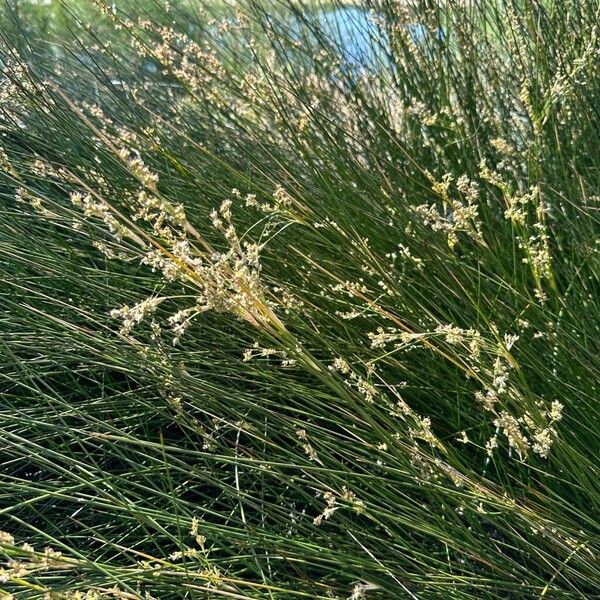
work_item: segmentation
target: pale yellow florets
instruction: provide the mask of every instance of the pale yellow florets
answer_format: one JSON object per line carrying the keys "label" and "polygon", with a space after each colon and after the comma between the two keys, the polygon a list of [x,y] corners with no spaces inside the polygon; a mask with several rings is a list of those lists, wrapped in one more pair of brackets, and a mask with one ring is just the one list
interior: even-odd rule
{"label": "pale yellow florets", "polygon": [[434,447],[441,447],[441,443],[431,430],[431,419],[428,417],[420,418],[416,417],[416,427],[409,430],[411,437],[423,440],[431,446]]}
{"label": "pale yellow florets", "polygon": [[505,411],[502,411],[497,419],[494,420],[494,425],[502,430],[508,441],[510,447],[515,449],[521,458],[525,456],[529,447],[529,443],[526,437],[522,432],[520,428],[519,421],[514,417]]}
{"label": "pale yellow florets", "polygon": [[121,335],[128,335],[136,325],[140,323],[146,316],[154,312],[165,299],[161,297],[152,297],[144,300],[132,307],[126,305],[118,309],[113,309],[110,314],[112,318],[118,318],[122,320],[122,325],[120,331]]}
{"label": "pale yellow florets", "polygon": [[296,432],[296,436],[303,442],[302,447],[309,460],[322,464],[318,457],[317,453],[312,446],[308,441],[308,437],[306,431],[303,429],[298,429]]}
{"label": "pale yellow florets", "polygon": [[345,359],[338,357],[334,361],[330,367],[329,367],[331,371],[336,371],[343,375],[347,375],[348,379],[345,380],[348,385],[355,387],[368,403],[373,403],[378,393],[378,391],[372,383],[368,380],[373,373],[374,369],[372,365],[367,368],[367,379],[364,378],[353,369]]}
{"label": "pale yellow florets", "polygon": [[334,513],[334,512],[340,508],[337,504],[337,501],[335,496],[332,492],[328,491],[323,494],[323,496],[326,502],[326,506],[322,513],[313,519],[313,524],[318,526],[321,525],[323,520],[328,520]]}
{"label": "pale yellow florets", "polygon": [[435,231],[444,231],[447,235],[448,244],[452,249],[459,241],[458,233],[463,233],[480,243],[484,243],[479,218],[479,212],[477,204],[479,193],[478,185],[465,176],[461,176],[456,182],[456,186],[462,197],[461,199],[453,198],[450,193],[450,186],[454,178],[448,173],[443,176],[441,181],[434,178],[432,174],[426,173],[431,183],[432,190],[442,201],[441,209],[437,204],[425,204],[413,207],[413,211],[422,219],[424,225],[431,227]]}
{"label": "pale yellow florets", "polygon": [[70,196],[71,203],[77,207],[81,207],[85,216],[97,218],[104,222],[117,241],[127,237],[131,237],[136,240],[140,239],[128,229],[116,216],[108,203],[95,197],[88,193],[84,195],[78,192],[73,192]]}

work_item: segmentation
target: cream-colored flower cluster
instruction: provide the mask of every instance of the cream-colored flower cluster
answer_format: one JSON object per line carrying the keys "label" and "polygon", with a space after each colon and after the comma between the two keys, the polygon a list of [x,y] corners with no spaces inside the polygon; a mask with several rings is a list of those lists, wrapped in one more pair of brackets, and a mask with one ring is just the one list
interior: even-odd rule
{"label": "cream-colored flower cluster", "polygon": [[[416,333],[381,327],[368,334],[373,349],[385,349],[384,359],[395,353],[408,350],[417,344],[435,348],[432,344],[439,335],[453,348],[458,364],[463,366],[466,375],[480,382],[484,388],[474,393],[477,404],[487,413],[491,413],[491,422],[497,430],[484,446],[489,459],[499,446],[498,434],[502,433],[508,444],[510,451],[514,450],[521,459],[525,458],[529,450],[543,458],[547,457],[556,435],[555,425],[562,416],[562,404],[556,400],[548,407],[541,399],[536,402],[533,417],[524,407],[528,406],[517,386],[511,383],[510,375],[516,364],[511,354],[512,348],[519,339],[519,335],[506,333],[502,337],[493,323],[490,330],[496,342],[486,340],[480,331],[473,329],[464,329],[451,324],[439,324],[431,331]],[[433,447],[443,447],[431,430],[431,418],[419,416],[402,400],[402,409],[390,412],[404,420],[408,417],[410,425],[408,432],[412,439],[424,441]],[[335,366],[340,373],[351,374],[353,370],[345,360],[337,359]],[[458,440],[465,444],[471,443],[465,431]],[[423,463],[424,472],[430,468]],[[418,465],[424,460],[419,457]]]}
{"label": "cream-colored flower cluster", "polygon": [[343,486],[341,491],[337,494],[330,491],[323,492],[323,495],[326,505],[322,513],[313,519],[313,524],[318,526],[322,524],[323,520],[328,520],[337,511],[345,507],[351,508],[354,512],[361,513],[365,512],[366,506],[364,502],[358,498],[356,494],[345,486]]}
{"label": "cream-colored flower cluster", "polygon": [[413,211],[422,219],[423,224],[430,227],[435,231],[442,231],[446,233],[449,247],[453,248],[459,241],[459,233],[463,233],[479,243],[484,244],[478,207],[479,189],[476,182],[463,175],[456,180],[455,184],[456,190],[460,193],[458,198],[450,193],[450,187],[453,181],[453,176],[447,172],[440,180],[435,179],[433,175],[427,173],[433,191],[440,199],[443,205],[439,207],[437,203],[425,204],[413,207]]}
{"label": "cream-colored flower cluster", "polygon": [[[178,310],[167,320],[174,333],[173,344],[178,343],[194,317],[208,310],[231,313],[259,327],[283,327],[273,310],[277,303],[273,300],[267,300],[268,293],[260,280],[260,246],[239,238],[232,220],[232,200],[226,200],[210,215],[212,226],[223,235],[228,247],[223,251],[215,251],[188,221],[183,206],[169,201],[158,189],[158,176],[147,167],[139,154],[121,148],[118,155],[142,187],[125,202],[131,212],[127,215],[96,193],[72,192],[71,197],[72,204],[81,209],[85,217],[102,221],[116,242],[133,241],[138,248],[137,255],[140,263],[160,272],[167,282],[181,282],[194,288],[195,301],[193,305]],[[112,316],[123,320],[121,334],[128,334],[165,299],[148,298],[131,308],[127,306],[113,310]],[[274,195],[281,202],[286,202],[287,197],[279,188]],[[160,327],[153,322],[153,334],[160,335]],[[117,256],[114,250],[103,244],[112,257]],[[123,255],[131,255],[131,249],[123,247]]]}
{"label": "cream-colored flower cluster", "polygon": [[367,365],[367,378],[365,378],[354,370],[344,358],[337,357],[330,366],[330,371],[337,372],[346,377],[345,381],[347,385],[354,387],[364,398],[369,403],[373,403],[378,393],[377,389],[370,379],[374,371],[373,365]]}
{"label": "cream-colored flower cluster", "polygon": [[480,177],[501,190],[506,208],[504,212],[505,218],[511,221],[515,229],[515,237],[518,247],[523,253],[522,262],[529,265],[536,285],[535,293],[540,302],[545,302],[542,282],[547,281],[554,286],[554,280],[552,264],[552,256],[550,248],[550,234],[548,223],[550,216],[549,206],[544,200],[539,186],[531,186],[528,191],[519,191],[513,192],[510,185],[497,170],[491,170],[483,160],[480,165]]}

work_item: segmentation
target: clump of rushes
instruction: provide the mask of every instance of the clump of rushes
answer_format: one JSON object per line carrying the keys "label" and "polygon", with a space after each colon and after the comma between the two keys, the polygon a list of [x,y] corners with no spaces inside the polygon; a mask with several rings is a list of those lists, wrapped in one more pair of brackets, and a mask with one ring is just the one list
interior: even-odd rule
{"label": "clump of rushes", "polygon": [[593,1],[401,2],[368,0],[360,5],[253,1],[225,4],[181,1],[108,4],[92,0],[55,5],[64,29],[40,39],[26,8],[6,14],[2,31],[0,103],[0,456],[0,598],[87,599],[255,598],[275,599],[574,599],[600,596],[599,348],[600,320],[599,153],[600,11]]}

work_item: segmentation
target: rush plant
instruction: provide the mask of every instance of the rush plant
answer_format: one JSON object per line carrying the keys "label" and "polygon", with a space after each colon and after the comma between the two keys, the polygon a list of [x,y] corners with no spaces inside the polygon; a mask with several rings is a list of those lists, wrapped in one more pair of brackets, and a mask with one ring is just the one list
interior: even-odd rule
{"label": "rush plant", "polygon": [[599,347],[600,207],[600,9],[594,0],[418,1],[366,0],[363,4],[246,0],[226,5],[210,2],[60,2],[60,20],[40,36],[23,3],[3,15],[0,59],[0,598],[87,599],[263,598],[268,599],[586,599],[600,597]]}

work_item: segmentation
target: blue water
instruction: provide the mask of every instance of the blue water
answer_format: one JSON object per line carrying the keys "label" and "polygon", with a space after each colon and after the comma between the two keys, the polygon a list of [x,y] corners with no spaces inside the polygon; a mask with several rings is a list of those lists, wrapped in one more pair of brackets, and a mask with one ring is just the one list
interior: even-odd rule
{"label": "blue water", "polygon": [[349,7],[342,9],[337,9],[318,13],[316,21],[320,30],[337,49],[346,64],[367,67],[372,67],[383,59],[387,44],[378,28],[370,18],[368,12],[359,8]]}
{"label": "blue water", "polygon": [[[324,36],[326,40],[336,51],[342,59],[342,63],[353,72],[362,71],[376,71],[382,68],[390,67],[391,63],[389,42],[384,32],[374,21],[369,11],[356,7],[345,7],[328,10],[322,10],[311,16],[306,15],[307,26],[300,18],[291,28],[293,38],[311,45],[318,46],[318,35]],[[424,25],[417,23],[407,25],[409,34],[415,44],[423,44],[431,34]],[[438,36],[443,36],[443,32],[439,31]]]}

